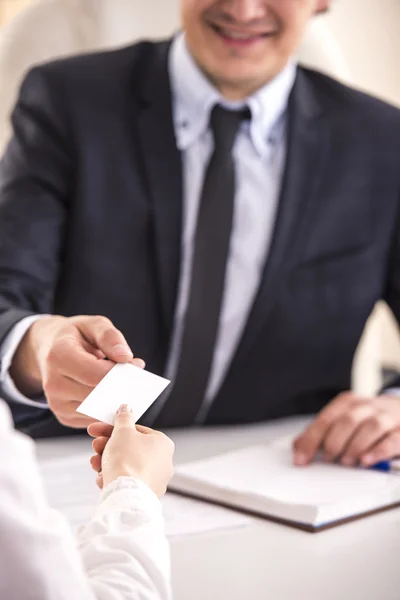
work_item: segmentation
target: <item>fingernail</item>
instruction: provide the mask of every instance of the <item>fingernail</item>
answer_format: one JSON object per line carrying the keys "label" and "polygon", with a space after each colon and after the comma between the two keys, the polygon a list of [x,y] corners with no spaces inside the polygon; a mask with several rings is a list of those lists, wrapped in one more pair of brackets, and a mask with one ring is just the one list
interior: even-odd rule
{"label": "fingernail", "polygon": [[144,369],[146,365],[145,361],[141,359],[134,359],[135,363],[135,367],[136,366],[139,368]]}
{"label": "fingernail", "polygon": [[121,405],[117,412],[118,414],[123,413],[127,413],[132,412],[132,408],[127,404],[122,404],[124,405]]}
{"label": "fingernail", "polygon": [[350,467],[355,465],[355,461],[353,458],[349,457],[343,457],[341,460],[342,465]]}
{"label": "fingernail", "polygon": [[113,353],[117,356],[130,356],[133,354],[132,353],[128,345],[124,344],[117,344],[113,346]]}
{"label": "fingernail", "polygon": [[303,466],[307,464],[308,460],[307,461],[307,457],[304,453],[298,452],[296,452],[294,456],[294,461],[295,465],[299,466]]}

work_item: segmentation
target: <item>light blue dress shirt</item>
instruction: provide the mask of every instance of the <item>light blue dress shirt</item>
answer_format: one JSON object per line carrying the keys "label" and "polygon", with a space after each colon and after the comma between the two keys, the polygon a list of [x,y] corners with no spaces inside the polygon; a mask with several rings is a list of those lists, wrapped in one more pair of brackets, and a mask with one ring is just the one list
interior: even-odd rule
{"label": "light blue dress shirt", "polygon": [[248,106],[251,112],[251,121],[242,123],[234,148],[234,159],[237,179],[231,245],[227,265],[226,282],[219,328],[206,399],[198,420],[203,419],[223,380],[237,347],[245,326],[257,292],[272,236],[286,156],[285,130],[288,101],[296,75],[296,66],[292,62],[272,81],[244,102],[234,103],[225,101],[201,71],[188,51],[183,33],[173,42],[169,66],[174,108],[174,122],[177,144],[182,153],[183,169],[183,227],[181,243],[182,257],[179,291],[175,317],[175,324],[166,376],[173,380],[178,364],[180,346],[189,294],[195,230],[203,180],[213,148],[212,135],[209,126],[211,109],[218,103],[235,110]]}
{"label": "light blue dress shirt", "polygon": [[[247,106],[251,112],[251,121],[242,124],[234,146],[234,158],[237,180],[230,252],[227,265],[226,284],[214,358],[205,402],[197,420],[203,420],[224,378],[243,332],[259,286],[264,263],[267,258],[273,230],[286,157],[285,139],[287,106],[296,75],[296,65],[292,62],[273,80],[244,102],[234,103],[225,101],[200,70],[187,49],[184,34],[180,34],[173,42],[170,53],[169,68],[173,100],[174,123],[177,145],[182,154],[183,172],[183,226],[181,242],[182,260],[174,329],[166,372],[168,378],[173,379],[177,369],[185,314],[189,293],[195,229],[203,180],[213,148],[213,141],[209,126],[210,112],[216,103],[235,110]],[[13,400],[32,405],[33,401],[22,396],[15,387],[8,373],[13,354],[24,334],[35,318],[29,317],[16,325],[1,348],[3,390]]]}

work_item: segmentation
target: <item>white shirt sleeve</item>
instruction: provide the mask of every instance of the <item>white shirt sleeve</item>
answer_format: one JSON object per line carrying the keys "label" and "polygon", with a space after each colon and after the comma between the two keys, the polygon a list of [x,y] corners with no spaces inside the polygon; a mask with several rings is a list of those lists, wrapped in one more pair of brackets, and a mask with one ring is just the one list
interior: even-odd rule
{"label": "white shirt sleeve", "polygon": [[83,600],[170,600],[170,563],[168,543],[164,534],[160,502],[145,485],[131,478],[122,478],[108,486],[102,494],[100,504],[90,522],[79,534],[79,548],[65,519],[58,513],[50,509],[46,500],[35,457],[33,441],[12,429],[7,407],[0,403],[0,556],[0,598],[14,599],[27,598],[34,600],[70,600],[74,598]]}
{"label": "white shirt sleeve", "polygon": [[[89,578],[96,599],[107,600],[133,599],[148,600],[169,600],[171,596],[169,544],[165,535],[161,504],[155,494],[143,483],[132,478],[121,477],[106,488],[101,497],[101,502],[91,522],[78,533],[79,545],[85,570]],[[132,593],[137,588],[137,594]]]}
{"label": "white shirt sleeve", "polygon": [[24,336],[32,324],[41,318],[48,315],[34,315],[23,319],[15,325],[5,339],[0,348],[0,382],[3,394],[7,400],[38,408],[47,408],[47,403],[33,400],[23,395],[17,388],[10,375],[10,367],[15,353]]}

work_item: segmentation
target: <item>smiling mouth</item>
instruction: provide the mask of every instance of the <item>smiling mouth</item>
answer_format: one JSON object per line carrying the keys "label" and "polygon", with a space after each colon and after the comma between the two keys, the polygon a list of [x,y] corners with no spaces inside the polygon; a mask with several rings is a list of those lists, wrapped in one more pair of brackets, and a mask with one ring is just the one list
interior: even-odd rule
{"label": "smiling mouth", "polygon": [[275,32],[248,32],[235,30],[217,25],[211,22],[209,25],[217,35],[227,43],[231,45],[242,46],[247,46],[265,40],[265,39],[273,36]]}

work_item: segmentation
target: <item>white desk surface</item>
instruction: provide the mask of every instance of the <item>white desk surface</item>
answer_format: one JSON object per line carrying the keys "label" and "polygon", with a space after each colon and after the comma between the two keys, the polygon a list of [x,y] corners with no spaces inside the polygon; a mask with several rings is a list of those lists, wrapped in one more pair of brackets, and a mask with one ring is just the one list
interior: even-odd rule
{"label": "white desk surface", "polygon": [[[246,528],[179,539],[171,540],[173,573],[174,600],[400,600],[400,508],[317,534],[311,534],[258,519]],[[176,464],[213,455],[298,431],[304,424],[296,419],[267,424],[223,429],[202,429],[170,433],[176,444]],[[72,456],[91,446],[88,438],[39,441],[38,446],[39,460],[46,460],[51,456]]]}

